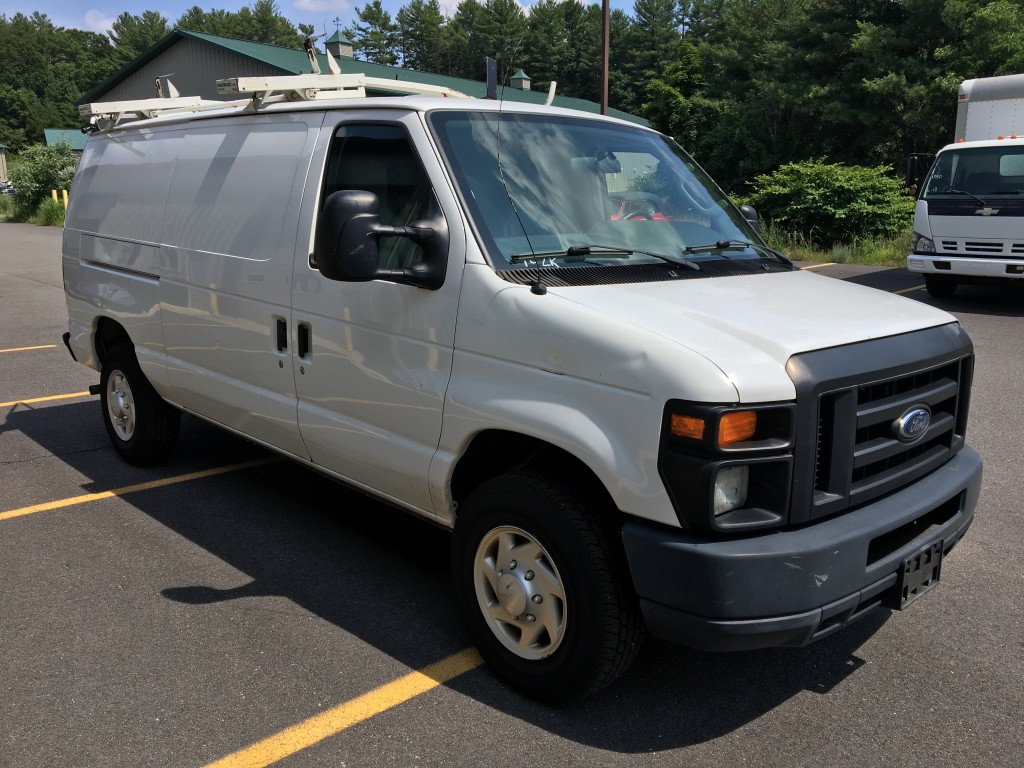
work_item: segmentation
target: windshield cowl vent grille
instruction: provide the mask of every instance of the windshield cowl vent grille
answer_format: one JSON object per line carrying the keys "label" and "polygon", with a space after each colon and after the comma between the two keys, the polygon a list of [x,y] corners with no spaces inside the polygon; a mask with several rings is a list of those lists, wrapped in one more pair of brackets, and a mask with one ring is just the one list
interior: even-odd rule
{"label": "windshield cowl vent grille", "polygon": [[783,272],[790,272],[792,268],[782,263],[752,259],[738,259],[734,260],[700,261],[700,272],[683,266],[660,264],[591,265],[497,270],[498,275],[509,282],[521,285],[532,285],[539,282],[551,287],[572,287],[668,281]]}

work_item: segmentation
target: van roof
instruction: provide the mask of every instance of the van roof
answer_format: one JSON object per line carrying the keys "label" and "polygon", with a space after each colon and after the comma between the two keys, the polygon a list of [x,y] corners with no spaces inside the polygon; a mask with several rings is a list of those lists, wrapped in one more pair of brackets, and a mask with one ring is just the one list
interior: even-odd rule
{"label": "van roof", "polygon": [[[80,105],[81,115],[89,117],[93,132],[125,129],[247,115],[291,113],[301,111],[387,109],[420,112],[439,109],[455,109],[488,112],[500,111],[521,113],[554,114],[623,123],[622,119],[585,113],[571,109],[503,100],[478,99],[441,87],[427,85],[412,87],[407,84],[353,75],[303,75],[266,78],[229,78],[217,82],[220,93],[236,93],[247,97],[235,101],[223,102],[190,97],[154,98],[123,102],[98,102]],[[368,95],[366,90],[404,93],[419,90],[419,94],[378,96]]]}

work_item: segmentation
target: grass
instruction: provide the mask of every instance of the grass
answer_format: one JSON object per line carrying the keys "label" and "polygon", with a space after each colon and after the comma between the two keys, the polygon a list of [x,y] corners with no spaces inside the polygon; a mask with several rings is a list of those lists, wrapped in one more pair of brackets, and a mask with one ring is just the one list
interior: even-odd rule
{"label": "grass", "polygon": [[0,221],[4,221],[12,219],[14,214],[13,197],[9,195],[0,195]]}
{"label": "grass", "polygon": [[788,232],[774,227],[767,223],[762,223],[762,236],[770,246],[782,252],[792,259],[799,261],[826,263],[857,264],[875,266],[905,266],[907,255],[910,251],[910,233],[909,229],[901,236],[889,238],[871,238],[857,239],[850,243],[835,244],[830,248],[824,248],[803,233]]}
{"label": "grass", "polygon": [[63,202],[47,198],[40,205],[35,214],[28,219],[29,223],[44,226],[63,226],[65,218],[65,210]]}

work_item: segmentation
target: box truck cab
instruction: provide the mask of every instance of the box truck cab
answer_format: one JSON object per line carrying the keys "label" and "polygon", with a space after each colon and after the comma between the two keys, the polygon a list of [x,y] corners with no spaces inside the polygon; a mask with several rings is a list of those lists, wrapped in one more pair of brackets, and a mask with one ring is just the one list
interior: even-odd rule
{"label": "box truck cab", "polygon": [[183,410],[450,530],[453,591],[476,646],[501,678],[532,695],[552,699],[581,697],[611,682],[633,659],[645,631],[699,648],[721,650],[803,645],[839,630],[877,606],[905,607],[938,583],[942,561],[972,523],[982,463],[964,441],[974,360],[971,341],[951,315],[903,298],[801,271],[764,245],[750,222],[671,139],[636,124],[544,106],[430,96],[369,98],[318,85],[275,101],[263,84],[239,83],[251,102],[137,111],[154,116],[124,123],[130,105],[111,106],[87,144],[73,188],[62,250],[70,329],[65,339],[75,359],[100,373],[100,406],[111,442],[129,463],[155,462],[172,451]]}
{"label": "box truck cab", "polygon": [[1024,279],[1024,74],[964,81],[960,87],[955,142],[940,150],[920,189],[915,211],[912,252],[908,258],[908,269],[924,274],[928,292],[941,298],[952,295],[958,283],[994,283]]}

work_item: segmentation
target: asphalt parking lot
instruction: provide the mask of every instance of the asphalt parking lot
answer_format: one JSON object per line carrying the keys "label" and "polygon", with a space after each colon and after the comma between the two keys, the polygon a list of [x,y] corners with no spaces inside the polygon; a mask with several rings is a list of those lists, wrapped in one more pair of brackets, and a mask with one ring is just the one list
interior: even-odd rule
{"label": "asphalt parking lot", "polygon": [[176,455],[158,467],[138,469],[122,463],[108,443],[96,399],[86,392],[99,376],[72,361],[59,339],[67,324],[60,269],[60,230],[3,223],[0,237],[0,766],[483,766],[846,766],[892,768],[963,766],[1019,767],[1024,759],[1024,514],[1020,465],[1024,454],[1024,291],[963,287],[951,300],[930,299],[919,278],[903,270],[814,265],[814,271],[941,306],[958,317],[974,340],[978,357],[968,439],[986,460],[983,488],[974,526],[943,564],[942,585],[903,613],[876,612],[842,633],[808,647],[716,656],[649,640],[627,677],[582,705],[566,709],[540,705],[507,689],[478,662],[457,615],[447,573],[447,535],[188,417]]}

